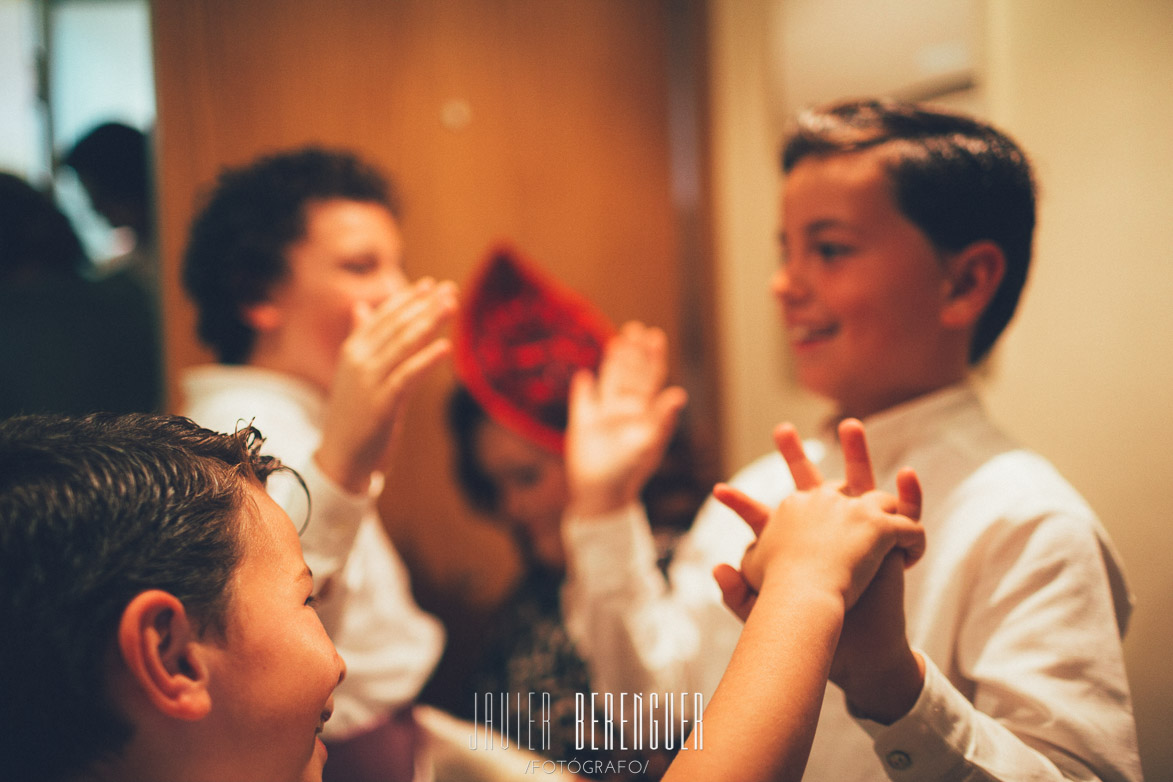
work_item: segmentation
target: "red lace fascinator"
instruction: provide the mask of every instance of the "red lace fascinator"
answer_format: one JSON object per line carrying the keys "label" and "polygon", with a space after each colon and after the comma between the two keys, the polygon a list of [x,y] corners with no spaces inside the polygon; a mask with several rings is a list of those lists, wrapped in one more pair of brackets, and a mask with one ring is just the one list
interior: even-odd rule
{"label": "red lace fascinator", "polygon": [[492,249],[463,295],[455,342],[455,368],[461,381],[490,417],[554,453],[562,453],[567,418],[570,379],[579,368],[597,369],[606,343],[614,333],[613,326],[587,299],[544,273],[507,244]]}

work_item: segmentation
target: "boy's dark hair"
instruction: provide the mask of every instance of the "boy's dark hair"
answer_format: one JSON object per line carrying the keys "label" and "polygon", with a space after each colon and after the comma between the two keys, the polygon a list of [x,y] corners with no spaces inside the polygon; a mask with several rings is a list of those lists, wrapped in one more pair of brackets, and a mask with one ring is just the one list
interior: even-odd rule
{"label": "boy's dark hair", "polygon": [[381,204],[393,215],[399,215],[393,187],[383,174],[348,151],[308,147],[261,158],[247,166],[222,172],[210,197],[193,222],[183,266],[183,284],[198,309],[198,333],[202,340],[216,351],[221,362],[231,364],[246,363],[256,336],[243,317],[243,308],[264,300],[289,272],[285,251],[305,235],[306,206],[317,201],[340,199]]}
{"label": "boy's dark hair", "polygon": [[0,423],[0,671],[0,754],[5,760],[5,778],[33,781],[69,777],[122,750],[132,729],[111,702],[106,679],[118,625],[126,605],[141,592],[158,588],[179,598],[201,633],[225,634],[232,576],[241,556],[240,519],[249,481],[263,480],[280,465],[273,457],[259,456],[260,434],[250,426],[230,436],[203,429],[184,418],[140,413],[121,415],[102,413],[80,418],[44,415],[16,417]]}
{"label": "boy's dark hair", "polygon": [[1020,148],[1003,133],[976,119],[916,105],[884,100],[862,100],[838,103],[801,112],[782,146],[782,172],[787,173],[807,157],[822,157],[882,147],[897,206],[941,251],[959,251],[977,241],[990,240],[1000,247],[1006,259],[1005,274],[996,293],[979,320],[968,355],[971,365],[985,357],[1014,314],[1029,268],[1035,219],[1035,187],[1029,162]]}

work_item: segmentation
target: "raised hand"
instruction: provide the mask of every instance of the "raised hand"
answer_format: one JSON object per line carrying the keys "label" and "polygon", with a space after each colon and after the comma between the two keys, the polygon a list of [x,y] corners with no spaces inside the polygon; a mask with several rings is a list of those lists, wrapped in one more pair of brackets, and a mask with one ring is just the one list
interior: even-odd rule
{"label": "raised hand", "polygon": [[357,493],[367,490],[371,474],[380,467],[391,447],[407,394],[422,375],[451,352],[451,342],[440,334],[457,309],[456,284],[424,278],[373,308],[362,305],[356,308],[354,329],[343,344],[329,394],[323,424],[323,439],[316,456],[319,467],[345,489]]}
{"label": "raised hand", "polygon": [[681,387],[664,387],[667,376],[667,348],[663,331],[629,321],[607,346],[597,375],[585,370],[578,372],[571,383],[565,453],[571,513],[581,516],[595,516],[616,510],[637,499],[640,491],[660,462],[688,396]]}

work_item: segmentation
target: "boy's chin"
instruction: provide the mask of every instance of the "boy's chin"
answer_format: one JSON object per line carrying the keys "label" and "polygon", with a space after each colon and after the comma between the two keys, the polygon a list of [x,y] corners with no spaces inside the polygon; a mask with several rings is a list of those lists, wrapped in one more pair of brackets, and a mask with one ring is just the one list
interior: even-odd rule
{"label": "boy's chin", "polygon": [[829,377],[825,369],[819,366],[798,361],[796,365],[795,378],[798,384],[804,391],[833,403],[837,405],[841,403],[842,385],[838,378]]}
{"label": "boy's chin", "polygon": [[321,782],[324,766],[326,762],[328,753],[325,746],[319,737],[315,737],[313,754],[303,771],[301,776],[298,782]]}

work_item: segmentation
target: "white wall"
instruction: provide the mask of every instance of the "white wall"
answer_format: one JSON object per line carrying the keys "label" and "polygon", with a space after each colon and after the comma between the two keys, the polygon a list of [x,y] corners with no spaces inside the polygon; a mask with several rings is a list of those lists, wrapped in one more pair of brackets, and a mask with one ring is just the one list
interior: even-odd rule
{"label": "white wall", "polygon": [[68,147],[99,122],[118,121],[140,128],[153,125],[155,110],[149,8],[147,0],[59,0],[54,4],[51,48],[53,61],[51,90],[55,143],[59,148]]}
{"label": "white wall", "polygon": [[36,95],[36,55],[37,23],[36,12],[30,0],[0,0],[0,171],[16,174],[30,180],[39,181],[47,178],[48,170],[42,121]]}
{"label": "white wall", "polygon": [[[1035,161],[1043,188],[1035,265],[1022,310],[999,349],[987,377],[987,398],[995,417],[1015,436],[1049,456],[1098,510],[1122,552],[1139,603],[1126,645],[1146,777],[1173,779],[1173,668],[1165,660],[1173,632],[1173,563],[1173,524],[1165,521],[1173,502],[1173,324],[1169,302],[1173,297],[1173,17],[1173,3],[1158,0],[987,0],[976,17],[984,34],[977,62],[982,104],[988,116],[1022,142]],[[786,77],[777,73],[779,36],[769,34],[781,3],[807,0],[714,0],[710,5],[715,217],[726,464],[739,465],[769,448],[768,429],[784,417],[810,429],[824,408],[794,387],[766,283],[776,260],[777,151],[779,90]]]}

